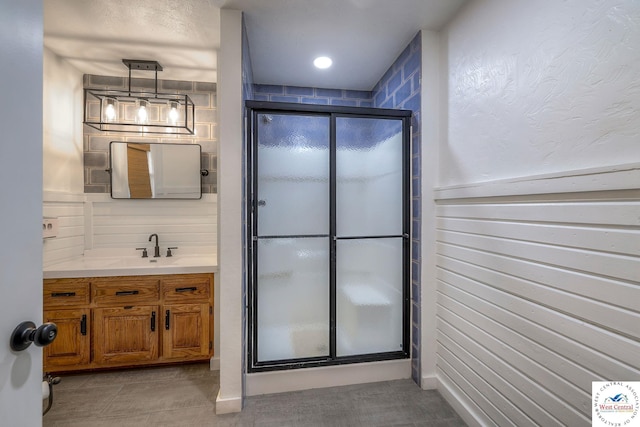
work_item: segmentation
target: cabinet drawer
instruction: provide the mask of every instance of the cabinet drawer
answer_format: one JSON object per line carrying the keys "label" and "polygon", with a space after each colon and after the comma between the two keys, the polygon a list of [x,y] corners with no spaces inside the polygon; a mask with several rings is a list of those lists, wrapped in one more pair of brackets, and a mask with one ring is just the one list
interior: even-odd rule
{"label": "cabinet drawer", "polygon": [[92,282],[92,292],[93,302],[98,305],[115,305],[128,304],[157,303],[159,298],[159,280],[156,278],[147,279],[138,277],[117,277],[119,278],[97,279]]}
{"label": "cabinet drawer", "polygon": [[196,276],[193,275],[189,276],[164,277],[161,282],[162,288],[162,295],[165,302],[205,301],[209,301],[211,289],[211,276],[207,275],[200,275]]}
{"label": "cabinet drawer", "polygon": [[56,307],[79,307],[89,305],[89,282],[85,279],[45,279],[43,286],[43,305],[45,308]]}

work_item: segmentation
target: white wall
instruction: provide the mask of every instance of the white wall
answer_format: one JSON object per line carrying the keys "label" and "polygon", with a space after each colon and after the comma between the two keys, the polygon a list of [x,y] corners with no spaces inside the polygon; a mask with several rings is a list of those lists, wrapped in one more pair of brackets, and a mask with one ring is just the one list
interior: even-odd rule
{"label": "white wall", "polygon": [[59,228],[57,237],[43,240],[43,266],[64,261],[82,255],[84,248],[84,217],[83,196],[84,189],[83,162],[82,107],[83,98],[82,85],[82,73],[48,49],[44,47],[43,58],[43,189],[43,216],[58,218]]}
{"label": "white wall", "polygon": [[435,256],[436,240],[435,229],[436,207],[434,191],[437,184],[439,162],[438,155],[442,130],[446,129],[446,114],[442,111],[441,100],[444,94],[440,86],[440,74],[442,67],[440,61],[440,33],[422,29],[422,51],[421,82],[423,94],[421,98],[421,120],[422,138],[421,145],[422,161],[421,170],[422,174],[421,191],[422,215],[421,228],[421,280],[420,309],[421,329],[420,352],[421,373],[420,386],[424,389],[433,389],[437,387],[436,370],[436,302],[435,298],[437,286],[436,281],[436,265]]}
{"label": "white wall", "polygon": [[84,193],[83,158],[83,112],[82,108],[83,100],[82,73],[67,62],[48,49],[44,47],[43,64],[43,191],[79,194]]}
{"label": "white wall", "polygon": [[221,9],[221,45],[219,55],[218,103],[219,107],[218,192],[219,219],[218,258],[219,272],[217,276],[220,286],[220,300],[224,300],[220,312],[220,389],[216,402],[216,413],[240,412],[242,405],[242,360],[243,344],[242,312],[243,308],[242,293],[243,280],[242,275],[242,157],[243,135],[242,104],[242,45],[242,15],[241,11]]}
{"label": "white wall", "polygon": [[448,116],[448,131],[441,149],[440,185],[452,185],[624,163],[640,158],[640,73],[640,49],[640,3],[634,0],[570,1],[540,0],[533,2],[478,0],[470,3],[443,32],[443,53],[447,66]]}
{"label": "white wall", "polygon": [[58,218],[59,228],[57,237],[43,240],[43,265],[47,266],[83,255],[85,249],[108,248],[133,248],[146,245],[149,234],[159,233],[163,247],[214,246],[217,239],[217,195],[204,193],[201,200],[160,200],[156,201],[112,200],[108,194],[84,194],[83,125],[83,74],[51,51],[45,48],[43,59],[44,64],[43,83],[44,88],[43,111],[43,183],[44,191],[43,216]]}
{"label": "white wall", "polygon": [[[592,380],[640,380],[640,273],[639,266],[640,170],[639,120],[640,116],[640,24],[640,3],[631,0],[506,2],[497,0],[472,1],[441,33],[441,118],[439,152],[439,182],[431,185],[436,215],[424,219],[423,238],[434,242],[436,267],[425,269],[423,301],[436,301],[436,373],[438,388],[470,425],[590,425]],[[423,319],[423,336],[432,337],[431,319]]]}

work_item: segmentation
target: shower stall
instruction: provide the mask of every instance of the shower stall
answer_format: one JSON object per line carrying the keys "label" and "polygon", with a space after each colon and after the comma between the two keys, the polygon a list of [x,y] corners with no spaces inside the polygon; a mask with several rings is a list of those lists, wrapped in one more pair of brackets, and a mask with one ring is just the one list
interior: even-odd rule
{"label": "shower stall", "polygon": [[409,357],[409,283],[410,247],[409,176],[410,111],[247,101],[247,176],[248,366],[249,372],[404,358]]}

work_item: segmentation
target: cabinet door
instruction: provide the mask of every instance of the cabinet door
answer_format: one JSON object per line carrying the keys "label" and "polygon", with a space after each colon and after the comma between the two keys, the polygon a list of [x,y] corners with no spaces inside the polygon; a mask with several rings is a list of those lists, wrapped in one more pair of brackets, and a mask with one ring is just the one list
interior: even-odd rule
{"label": "cabinet door", "polygon": [[127,306],[114,308],[94,308],[94,361],[98,364],[122,364],[156,360],[158,356],[158,334],[157,330],[158,306]]}
{"label": "cabinet door", "polygon": [[64,370],[65,367],[71,367],[75,368],[79,365],[87,365],[90,361],[90,336],[88,332],[90,327],[90,309],[64,309],[62,310],[49,310],[44,312],[44,322],[54,322],[58,328],[58,334],[53,343],[48,346],[44,347],[44,371],[49,371]]}
{"label": "cabinet door", "polygon": [[166,359],[204,357],[210,356],[210,304],[173,304],[164,306],[163,352],[162,356]]}

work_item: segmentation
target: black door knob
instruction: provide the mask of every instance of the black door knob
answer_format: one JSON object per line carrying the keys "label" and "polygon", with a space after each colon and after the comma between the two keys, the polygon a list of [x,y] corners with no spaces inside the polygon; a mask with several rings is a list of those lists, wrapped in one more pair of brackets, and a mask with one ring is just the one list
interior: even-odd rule
{"label": "black door knob", "polygon": [[34,322],[26,321],[19,324],[14,330],[11,336],[11,340],[10,345],[12,350],[17,351],[21,351],[27,349],[33,342],[37,346],[43,347],[52,343],[55,339],[57,335],[57,325],[54,323],[45,323],[36,329]]}

